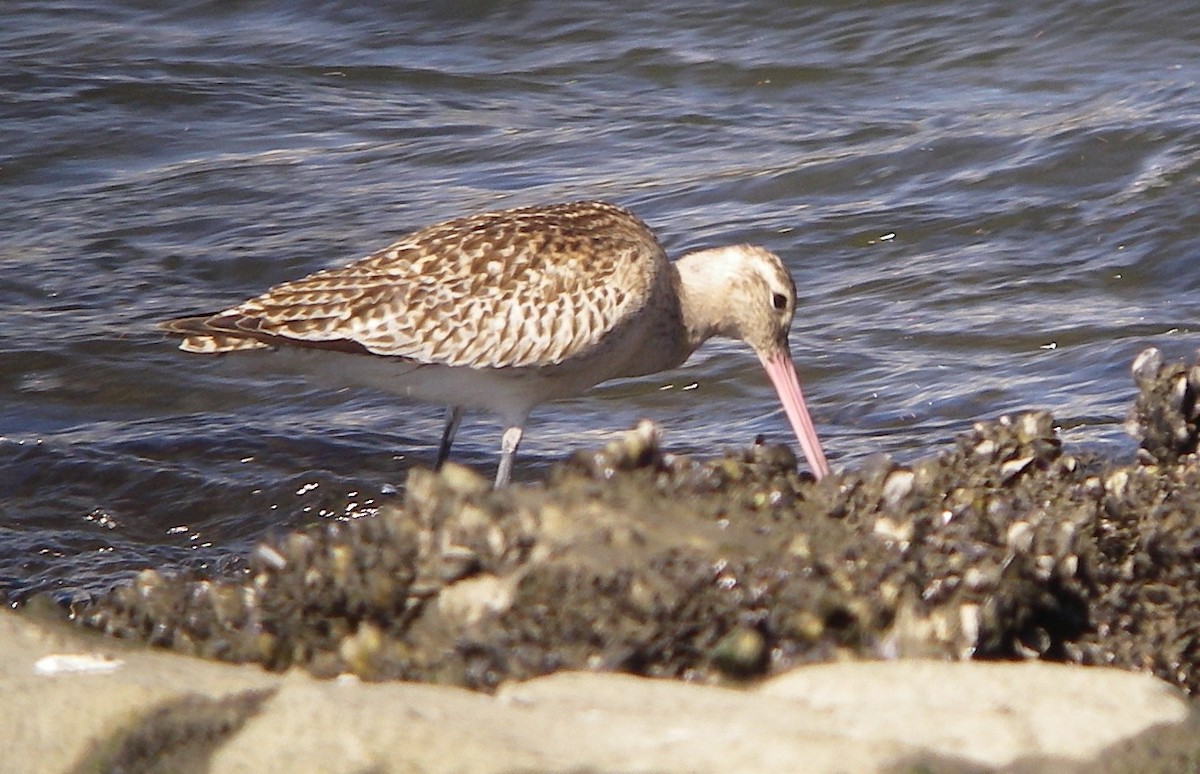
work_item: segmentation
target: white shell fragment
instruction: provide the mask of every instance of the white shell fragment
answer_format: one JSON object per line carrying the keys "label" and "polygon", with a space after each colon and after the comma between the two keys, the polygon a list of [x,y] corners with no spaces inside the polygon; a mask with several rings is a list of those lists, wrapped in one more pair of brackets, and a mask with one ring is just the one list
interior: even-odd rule
{"label": "white shell fragment", "polygon": [[104,654],[52,654],[40,658],[34,665],[34,673],[41,675],[50,676],[68,674],[104,674],[114,672],[124,664],[123,660]]}

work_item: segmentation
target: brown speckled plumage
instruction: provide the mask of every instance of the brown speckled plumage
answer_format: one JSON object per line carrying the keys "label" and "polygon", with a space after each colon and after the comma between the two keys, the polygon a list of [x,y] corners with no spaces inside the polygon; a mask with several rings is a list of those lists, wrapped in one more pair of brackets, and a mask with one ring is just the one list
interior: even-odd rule
{"label": "brown speckled plumage", "polygon": [[221,313],[168,320],[160,327],[182,337],[182,350],[210,354],[262,349],[284,354],[276,365],[449,405],[438,462],[447,456],[463,407],[482,407],[498,412],[507,424],[497,485],[506,482],[527,415],[539,403],[575,394],[610,378],[641,375],[676,367],[709,336],[728,336],[746,341],[759,353],[818,476],[828,469],[801,398],[787,346],[787,332],[794,312],[795,286],[779,258],[765,249],[743,245],[693,253],[672,264],[649,228],[629,211],[603,202],[587,201],[485,213],[444,222],[418,231],[357,262],[279,285]]}
{"label": "brown speckled plumage", "polygon": [[524,208],[460,218],[423,229],[358,262],[282,284],[235,307],[213,315],[169,321],[162,327],[184,335],[183,350],[213,353],[284,344],[404,358],[423,363],[492,368],[554,365],[592,349],[616,324],[646,302],[651,285],[670,271],[668,259],[647,226],[626,210],[601,202],[583,202],[536,208]]}

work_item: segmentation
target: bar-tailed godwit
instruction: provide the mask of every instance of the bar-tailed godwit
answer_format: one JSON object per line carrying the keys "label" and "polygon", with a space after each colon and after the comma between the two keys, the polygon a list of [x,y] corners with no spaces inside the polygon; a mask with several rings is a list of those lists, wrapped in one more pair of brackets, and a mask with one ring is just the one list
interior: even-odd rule
{"label": "bar-tailed godwit", "polygon": [[742,340],[755,350],[776,390],[815,477],[820,478],[830,470],[807,409],[788,347],[788,332],[795,310],[795,285],[779,257],[760,247],[740,245],[696,251],[672,263],[649,228],[631,212],[605,202],[588,201],[477,214],[424,228],[355,263],[287,282],[223,312],[168,320],[160,327],[182,337],[181,350],[210,354],[252,350],[270,354],[265,365],[316,377],[318,381],[346,386],[368,386],[448,407],[437,463],[445,461],[465,407],[495,411],[505,423],[496,486],[507,484],[528,415],[540,403],[578,394],[608,379],[639,376],[677,367],[701,344],[714,335]]}

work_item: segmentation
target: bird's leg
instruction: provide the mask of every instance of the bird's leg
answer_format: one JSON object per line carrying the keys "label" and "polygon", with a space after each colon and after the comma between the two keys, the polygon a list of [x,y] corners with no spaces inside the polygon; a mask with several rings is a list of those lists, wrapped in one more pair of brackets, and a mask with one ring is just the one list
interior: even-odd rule
{"label": "bird's leg", "polygon": [[516,452],[523,434],[523,428],[521,424],[515,424],[505,429],[502,437],[501,452],[501,457],[494,486],[497,489],[508,484],[513,466]]}
{"label": "bird's leg", "polygon": [[463,407],[455,406],[448,406],[446,412],[445,423],[437,457],[435,463],[435,470],[441,468],[449,456],[453,440],[463,415]]}

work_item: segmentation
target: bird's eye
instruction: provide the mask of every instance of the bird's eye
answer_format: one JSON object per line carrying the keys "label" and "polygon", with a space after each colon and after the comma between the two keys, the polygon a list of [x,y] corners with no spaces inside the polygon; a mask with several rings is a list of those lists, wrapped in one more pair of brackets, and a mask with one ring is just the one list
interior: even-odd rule
{"label": "bird's eye", "polygon": [[787,299],[785,295],[781,293],[774,293],[772,297],[772,304],[775,309],[781,311],[786,309],[787,305]]}

